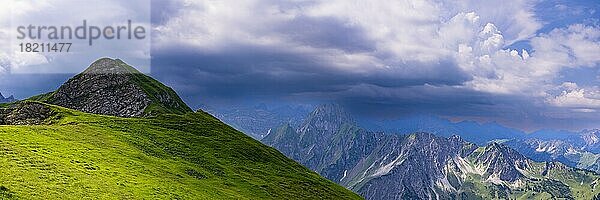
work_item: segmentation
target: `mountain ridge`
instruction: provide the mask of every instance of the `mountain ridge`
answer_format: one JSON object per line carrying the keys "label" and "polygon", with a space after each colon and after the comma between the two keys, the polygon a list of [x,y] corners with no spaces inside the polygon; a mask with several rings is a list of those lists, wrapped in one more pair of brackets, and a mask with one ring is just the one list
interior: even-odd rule
{"label": "mountain ridge", "polygon": [[[596,194],[595,183],[600,177],[599,175],[588,171],[575,169],[561,164],[550,162],[534,162],[506,145],[493,142],[481,147],[466,141],[460,136],[443,137],[430,133],[420,132],[403,135],[378,132],[370,132],[352,123],[343,123],[336,131],[329,128],[311,129],[293,128],[286,124],[267,136],[262,141],[329,179],[357,192],[367,199],[430,199],[513,198],[541,198],[545,196],[549,198],[590,198]],[[320,121],[307,127],[337,127],[330,124],[338,124],[345,112],[330,109],[332,113],[320,113],[320,119],[334,119],[330,122]],[[326,110],[317,107],[311,115]],[[310,116],[303,124],[314,123]],[[556,187],[562,191],[556,192]],[[342,116],[335,115],[342,112]]]}

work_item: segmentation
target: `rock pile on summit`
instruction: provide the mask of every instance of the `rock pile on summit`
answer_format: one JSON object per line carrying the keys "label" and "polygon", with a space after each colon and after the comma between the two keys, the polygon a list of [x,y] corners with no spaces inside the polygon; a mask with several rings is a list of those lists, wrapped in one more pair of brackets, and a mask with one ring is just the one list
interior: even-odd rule
{"label": "rock pile on summit", "polygon": [[121,117],[142,117],[164,112],[180,114],[192,111],[177,95],[172,89],[165,86],[159,82],[141,73],[120,60],[116,59],[103,58],[95,62],[85,71],[69,80],[47,98],[44,102],[90,113],[118,116]]}

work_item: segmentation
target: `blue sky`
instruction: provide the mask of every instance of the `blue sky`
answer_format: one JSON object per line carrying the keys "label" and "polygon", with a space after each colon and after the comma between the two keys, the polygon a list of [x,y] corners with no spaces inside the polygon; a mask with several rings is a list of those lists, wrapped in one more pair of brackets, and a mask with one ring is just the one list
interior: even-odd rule
{"label": "blue sky", "polygon": [[[466,1],[390,0],[357,1],[341,0],[317,1],[253,0],[238,2],[199,0],[156,1],[151,3],[152,44],[151,49],[152,75],[171,86],[194,108],[202,104],[221,106],[251,102],[322,102],[335,101],[349,106],[357,114],[379,118],[395,118],[415,114],[430,114],[461,120],[496,121],[510,126],[528,130],[551,128],[577,130],[587,128],[598,128],[600,118],[600,1],[539,1],[517,0]],[[0,71],[0,92],[22,98],[53,89],[72,74],[12,74]],[[40,65],[57,68],[67,65],[86,67],[91,59],[72,59],[70,63],[58,63],[53,59],[48,59]],[[10,52],[0,53],[0,64],[8,69],[15,58]],[[105,3],[131,8],[136,6],[109,1]],[[124,60],[135,60],[136,54],[122,56]],[[121,9],[125,12],[136,13],[135,9]],[[37,2],[29,7],[41,8]]]}

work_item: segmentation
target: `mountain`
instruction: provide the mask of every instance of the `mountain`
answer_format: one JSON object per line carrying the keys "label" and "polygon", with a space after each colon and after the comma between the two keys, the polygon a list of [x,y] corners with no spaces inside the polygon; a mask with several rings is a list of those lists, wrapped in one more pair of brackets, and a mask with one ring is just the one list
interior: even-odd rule
{"label": "mountain", "polygon": [[236,105],[237,106],[219,107],[217,108],[204,105],[202,109],[216,117],[231,126],[255,138],[260,139],[269,133],[271,129],[285,123],[289,123],[293,126],[299,126],[298,122],[301,122],[310,112],[313,108],[312,106],[302,105],[269,105],[263,103],[252,106]]}
{"label": "mountain", "polygon": [[[189,112],[165,87],[148,76],[115,74],[119,77],[130,80],[120,80],[106,74],[89,74],[94,71],[111,71],[123,66],[121,61],[103,59],[94,63],[91,68],[70,80],[55,92],[33,98],[45,100],[44,102],[29,100],[0,105],[0,195],[0,199],[61,199],[65,198],[84,199],[96,198],[101,199],[320,199],[361,199],[358,195],[322,177],[267,146],[236,130],[203,111]],[[148,106],[137,106],[128,107],[122,103],[146,98]],[[77,110],[53,104],[52,101],[81,109]],[[66,96],[80,102],[66,102]],[[109,94],[108,91],[121,92],[126,94]],[[87,113],[97,111],[107,115]],[[122,107],[122,113],[114,111]],[[100,105],[109,107],[100,110]]]}
{"label": "mountain", "polygon": [[600,133],[600,129],[593,129],[591,130],[586,130],[576,133],[575,132],[546,130],[537,131],[526,136],[526,138],[507,141],[505,144],[515,149],[530,158],[536,161],[558,161],[569,166],[594,171],[600,173],[600,141],[598,140]]}
{"label": "mountain", "polygon": [[83,72],[70,79],[57,90],[51,93],[35,97],[30,99],[45,102],[51,104],[82,111],[97,114],[110,115],[122,117],[129,117],[150,116],[162,113],[184,114],[192,111],[172,89],[153,79],[143,74],[119,59],[102,58],[96,61],[88,68]]}
{"label": "mountain", "polygon": [[[394,120],[378,120],[370,118],[365,118],[355,119],[355,123],[368,130],[378,132],[384,132],[406,134],[417,132],[426,132],[447,137],[454,135],[459,135],[466,140],[480,145],[484,145],[492,141],[519,139],[525,137],[526,133],[522,131],[504,126],[494,122],[482,123],[471,121],[452,122],[446,119],[429,115],[416,115]],[[241,131],[257,139],[261,139],[282,124],[288,124],[294,128],[299,127],[314,106],[298,105],[283,105],[269,106],[265,104],[259,104],[252,106],[242,106],[242,105],[223,107],[211,107],[203,104],[202,108],[219,119]]]}
{"label": "mountain", "polygon": [[8,97],[4,97],[0,92],[0,103],[5,103],[14,102],[16,100],[12,95]]}
{"label": "mountain", "polygon": [[459,136],[442,137],[430,133],[420,132],[405,135],[370,132],[358,126],[352,118],[338,106],[330,105],[323,105],[316,108],[305,120],[300,127],[295,128],[286,123],[265,137],[262,141],[325,177],[355,191],[367,199],[494,199],[521,198],[525,199],[540,198],[567,198],[588,199],[600,192],[595,189],[596,183],[600,176],[588,171],[575,169],[556,162],[536,162],[527,158],[515,150],[504,145],[492,142],[482,147],[464,140]]}
{"label": "mountain", "polygon": [[361,120],[360,124],[367,129],[373,131],[378,131],[405,134],[416,132],[427,132],[447,137],[454,135],[459,135],[466,140],[480,145],[484,145],[491,141],[517,139],[524,137],[526,134],[522,131],[504,126],[494,122],[485,123],[481,123],[470,121],[453,122],[439,117],[426,115],[416,115],[394,120],[385,120],[381,121],[369,120]]}

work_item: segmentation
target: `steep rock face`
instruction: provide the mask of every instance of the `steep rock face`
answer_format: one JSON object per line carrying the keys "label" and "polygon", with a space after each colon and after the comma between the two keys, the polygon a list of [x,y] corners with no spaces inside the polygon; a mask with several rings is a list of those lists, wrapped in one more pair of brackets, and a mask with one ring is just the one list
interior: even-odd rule
{"label": "steep rock face", "polygon": [[124,117],[136,117],[152,115],[163,112],[180,114],[192,111],[176,94],[172,89],[167,87],[151,78],[141,73],[120,60],[116,59],[103,58],[93,63],[90,67],[80,74],[70,79],[56,91],[43,99],[41,99],[48,103],[82,111],[90,113],[109,115]]}
{"label": "steep rock face", "polygon": [[312,169],[321,172],[321,175],[332,180],[340,180],[344,175],[344,168],[349,165],[355,164],[358,159],[372,151],[375,136],[367,133],[363,130],[354,125],[353,119],[337,105],[331,104],[318,106],[298,128],[294,128],[287,124],[275,129],[261,141],[276,148],[289,157],[296,160]]}
{"label": "steep rock face", "polygon": [[384,165],[378,168],[372,175],[372,179],[366,182],[358,192],[368,199],[419,199],[448,198],[448,196],[440,191],[447,190],[452,190],[448,180],[446,178],[445,168],[452,159],[457,156],[462,149],[463,144],[454,143],[450,140],[427,133],[418,133],[409,135],[396,147],[398,154],[393,156],[392,162],[383,162]]}
{"label": "steep rock face", "polygon": [[304,123],[300,126],[299,131],[303,133],[312,132],[316,132],[320,131],[326,134],[330,134],[338,130],[342,125],[347,124],[355,124],[354,119],[340,106],[336,104],[323,104],[325,105],[318,106],[307,118]]}
{"label": "steep rock face", "polygon": [[496,178],[503,181],[513,182],[525,176],[519,170],[526,170],[529,166],[529,160],[525,157],[514,150],[506,146],[495,143],[491,143],[486,146],[484,151],[476,157],[475,164],[481,165],[485,166],[486,172],[492,179]]}

